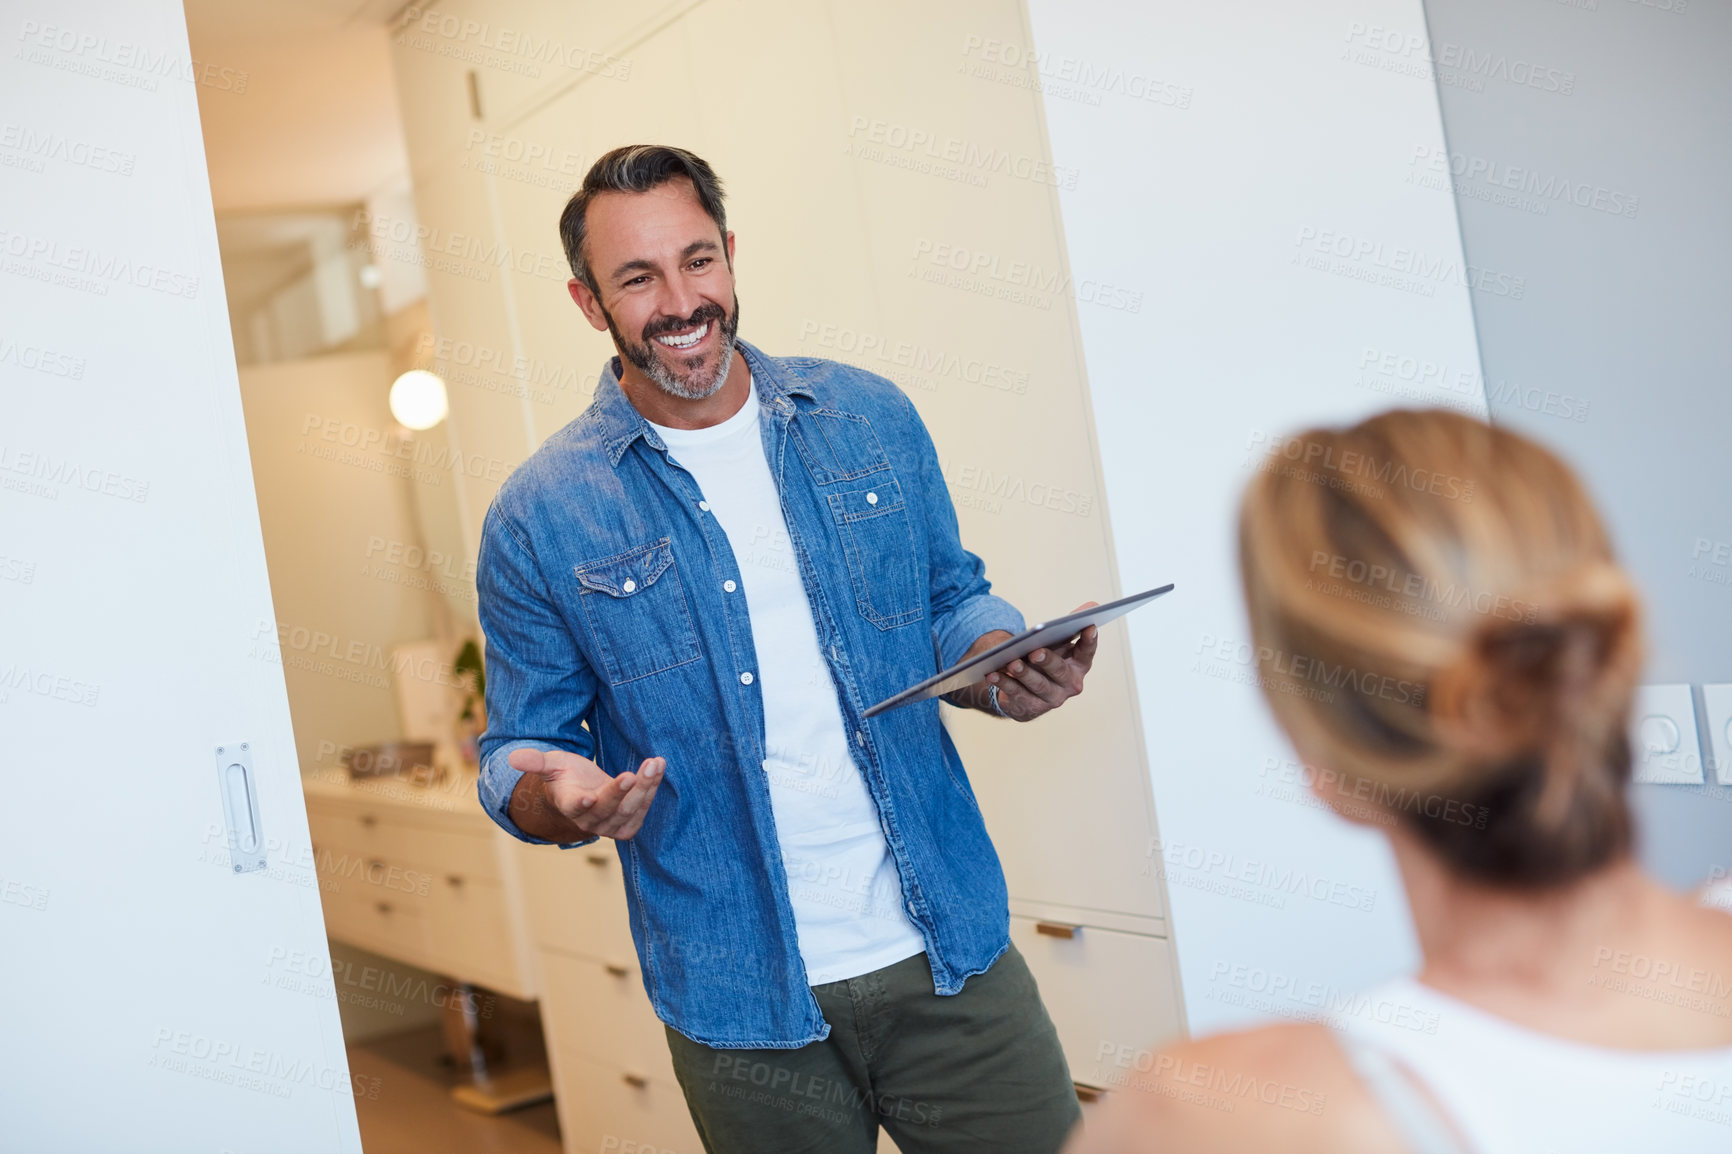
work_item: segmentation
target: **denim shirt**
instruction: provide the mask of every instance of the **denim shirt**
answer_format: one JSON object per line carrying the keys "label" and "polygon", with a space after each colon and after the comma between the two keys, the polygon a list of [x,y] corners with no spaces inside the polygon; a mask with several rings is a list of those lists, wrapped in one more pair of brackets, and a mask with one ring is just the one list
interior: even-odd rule
{"label": "denim shirt", "polygon": [[[486,640],[487,731],[481,741],[480,803],[506,831],[534,843],[509,817],[508,800],[521,774],[506,763],[512,749],[572,750],[617,776],[655,755],[666,759],[666,773],[638,834],[615,844],[623,869],[631,928],[649,998],[660,1018],[695,1041],[722,1048],[794,1048],[826,1037],[829,1031],[806,979],[764,770],[765,720],[745,597],[723,586],[747,580],[697,484],[621,392],[617,357],[604,370],[590,408],[551,438],[506,480],[484,520],[478,571],[479,613]],[[814,358],[773,358],[740,341],[762,405],[761,435],[841,713],[900,878],[905,910],[924,938],[938,995],[957,994],[968,977],[985,971],[1008,945],[1008,901],[1002,870],[961,762],[932,699],[865,720],[863,710],[958,659],[983,633],[1024,628],[1017,609],[991,594],[980,559],[965,549],[932,442],[908,398],[890,381],[851,366]]]}

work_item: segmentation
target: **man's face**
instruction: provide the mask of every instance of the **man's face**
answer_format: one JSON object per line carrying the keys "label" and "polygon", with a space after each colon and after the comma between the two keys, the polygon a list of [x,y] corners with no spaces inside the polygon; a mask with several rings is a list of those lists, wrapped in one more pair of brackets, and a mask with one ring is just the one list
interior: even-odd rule
{"label": "man's face", "polygon": [[590,203],[587,214],[586,253],[596,292],[573,280],[569,291],[594,326],[608,329],[622,358],[668,394],[687,400],[701,400],[721,389],[732,363],[739,311],[731,268],[733,236],[722,237],[715,223],[703,209],[689,180],[679,177],[645,193],[604,193]]}

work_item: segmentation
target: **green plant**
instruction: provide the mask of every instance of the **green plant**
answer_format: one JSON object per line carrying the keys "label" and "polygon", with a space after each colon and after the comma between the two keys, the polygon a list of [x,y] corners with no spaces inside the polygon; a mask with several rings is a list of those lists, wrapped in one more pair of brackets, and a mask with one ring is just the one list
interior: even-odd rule
{"label": "green plant", "polygon": [[453,663],[453,674],[465,687],[465,699],[460,716],[464,721],[475,717],[475,704],[478,698],[485,702],[485,681],[483,657],[480,648],[473,639],[465,639]]}

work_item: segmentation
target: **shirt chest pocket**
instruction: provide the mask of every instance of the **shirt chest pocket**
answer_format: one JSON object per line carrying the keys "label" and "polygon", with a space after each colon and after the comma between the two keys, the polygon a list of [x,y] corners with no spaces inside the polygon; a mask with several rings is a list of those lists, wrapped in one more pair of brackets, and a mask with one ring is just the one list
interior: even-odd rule
{"label": "shirt chest pocket", "polygon": [[616,686],[698,660],[702,653],[689,603],[683,590],[669,537],[613,556],[575,566],[579,606],[601,667],[609,683]]}
{"label": "shirt chest pocket", "polygon": [[801,411],[792,424],[793,440],[831,512],[848,568],[859,614],[880,629],[889,629],[924,619],[924,599],[917,571],[912,521],[897,478],[869,421],[862,416],[830,410]]}
{"label": "shirt chest pocket", "polygon": [[890,629],[924,618],[916,570],[912,525],[899,483],[890,471],[875,473],[851,486],[825,493],[842,542],[859,613],[880,629]]}

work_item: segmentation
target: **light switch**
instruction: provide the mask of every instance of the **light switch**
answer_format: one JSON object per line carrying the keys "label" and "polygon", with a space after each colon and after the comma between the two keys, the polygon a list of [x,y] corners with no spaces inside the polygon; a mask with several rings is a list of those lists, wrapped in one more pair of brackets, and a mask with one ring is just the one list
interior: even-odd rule
{"label": "light switch", "polygon": [[1691,687],[1687,684],[1638,686],[1632,709],[1629,734],[1633,759],[1633,778],[1637,783],[1700,784],[1704,781]]}
{"label": "light switch", "polygon": [[1704,723],[1708,730],[1710,751],[1719,784],[1732,786],[1732,684],[1703,685]]}

